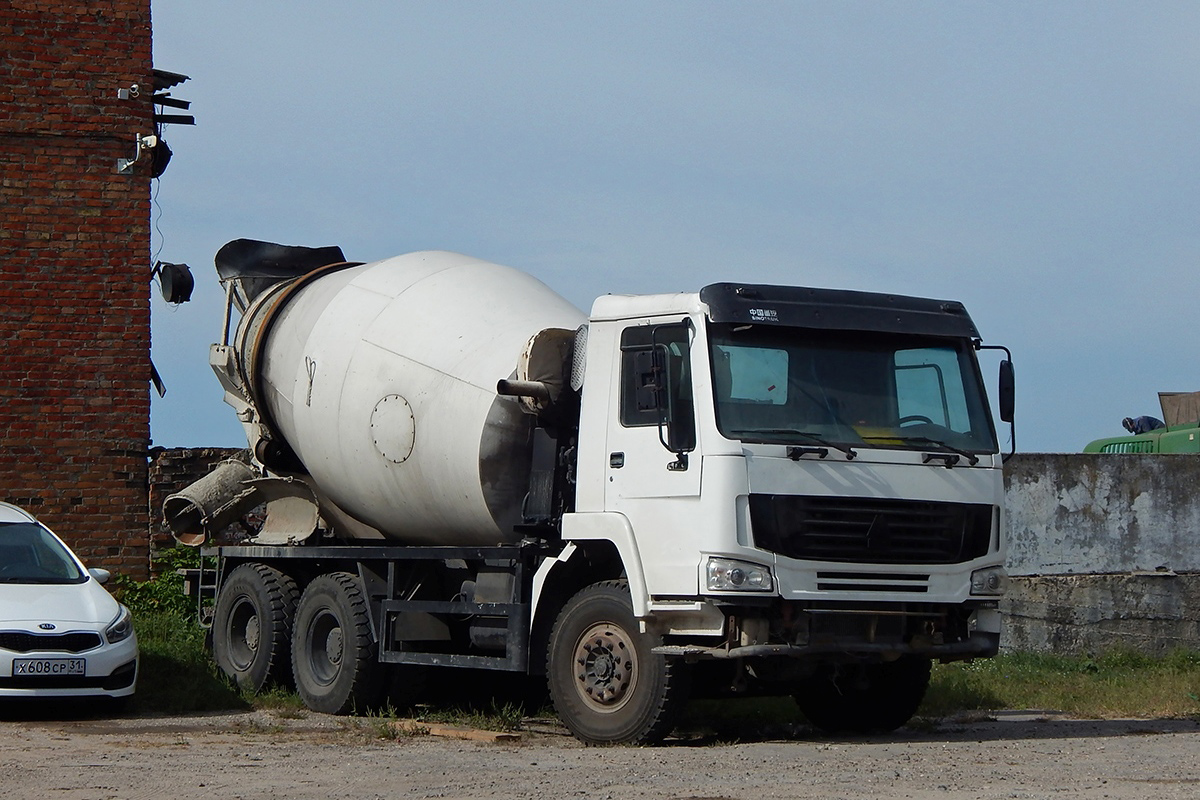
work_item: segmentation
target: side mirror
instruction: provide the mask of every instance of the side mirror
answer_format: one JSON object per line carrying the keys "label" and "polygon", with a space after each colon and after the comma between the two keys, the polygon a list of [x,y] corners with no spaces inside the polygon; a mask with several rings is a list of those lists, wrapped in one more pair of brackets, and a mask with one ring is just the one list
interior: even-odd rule
{"label": "side mirror", "polygon": [[108,570],[100,568],[89,568],[87,571],[90,576],[100,584],[105,584],[110,580],[111,574]]}
{"label": "side mirror", "polygon": [[999,381],[998,398],[1000,419],[1005,422],[1012,423],[1014,419],[1015,393],[1014,372],[1012,362],[1008,360],[1002,360],[999,367]]}
{"label": "side mirror", "polygon": [[672,468],[678,470],[687,469],[686,454],[696,448],[696,434],[690,384],[687,379],[669,369],[670,358],[665,347],[661,350],[664,366],[664,391],[662,395],[665,401],[659,439],[666,449],[679,456]]}

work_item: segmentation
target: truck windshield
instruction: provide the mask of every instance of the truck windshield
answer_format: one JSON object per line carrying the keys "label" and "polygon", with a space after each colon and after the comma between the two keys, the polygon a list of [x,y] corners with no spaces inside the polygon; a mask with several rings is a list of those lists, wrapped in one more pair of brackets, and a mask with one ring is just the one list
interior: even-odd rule
{"label": "truck windshield", "polygon": [[770,325],[713,324],[709,327],[717,423],[723,436],[749,442],[865,447],[981,453],[997,453],[996,438],[971,343],[964,339],[906,334],[804,329]]}

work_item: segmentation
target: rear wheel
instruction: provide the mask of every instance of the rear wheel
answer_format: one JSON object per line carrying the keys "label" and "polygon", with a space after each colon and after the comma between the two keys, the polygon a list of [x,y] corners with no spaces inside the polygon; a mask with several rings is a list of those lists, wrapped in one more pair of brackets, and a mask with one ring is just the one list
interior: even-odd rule
{"label": "rear wheel", "polygon": [[906,723],[918,709],[929,684],[931,663],[927,658],[907,656],[891,662],[823,669],[797,687],[794,697],[801,710],[813,725],[827,732],[874,733],[893,731]]}
{"label": "rear wheel", "polygon": [[570,600],[559,615],[550,636],[547,667],[549,691],[558,715],[579,740],[593,744],[624,743],[641,744],[657,742],[671,732],[687,700],[687,666],[651,652],[659,639],[639,632],[627,585],[622,581],[610,581],[587,587]]}
{"label": "rear wheel", "polygon": [[213,627],[213,648],[216,664],[243,689],[256,693],[271,682],[290,684],[289,654],[294,616],[299,593],[295,581],[280,571],[260,563],[238,565],[223,582],[214,612]]}
{"label": "rear wheel", "polygon": [[337,572],[317,577],[306,588],[297,606],[292,648],[292,663],[296,689],[307,707],[323,713],[342,714],[371,708],[376,704],[384,689],[380,665],[376,660],[376,647],[372,637],[366,602],[358,579],[350,573]]}

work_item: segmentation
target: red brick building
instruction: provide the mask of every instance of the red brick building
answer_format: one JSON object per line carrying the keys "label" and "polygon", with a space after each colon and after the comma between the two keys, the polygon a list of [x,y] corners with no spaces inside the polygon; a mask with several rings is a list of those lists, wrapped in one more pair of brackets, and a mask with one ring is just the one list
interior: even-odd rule
{"label": "red brick building", "polygon": [[[151,22],[150,0],[8,0],[0,5],[0,497],[29,509],[66,539],[86,562],[144,578],[148,560],[147,453],[149,441],[150,315],[150,158],[144,155],[125,175],[118,172],[118,160],[134,157],[137,138],[153,134]],[[118,92],[138,84],[138,92]]]}

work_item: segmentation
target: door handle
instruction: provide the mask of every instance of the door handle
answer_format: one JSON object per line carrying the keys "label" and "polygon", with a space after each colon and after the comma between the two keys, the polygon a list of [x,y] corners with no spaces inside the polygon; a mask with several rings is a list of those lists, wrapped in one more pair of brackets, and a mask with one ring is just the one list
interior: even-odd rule
{"label": "door handle", "polygon": [[611,468],[618,469],[623,467],[625,462],[625,454],[622,452],[614,452],[610,454],[610,459],[609,463]]}

